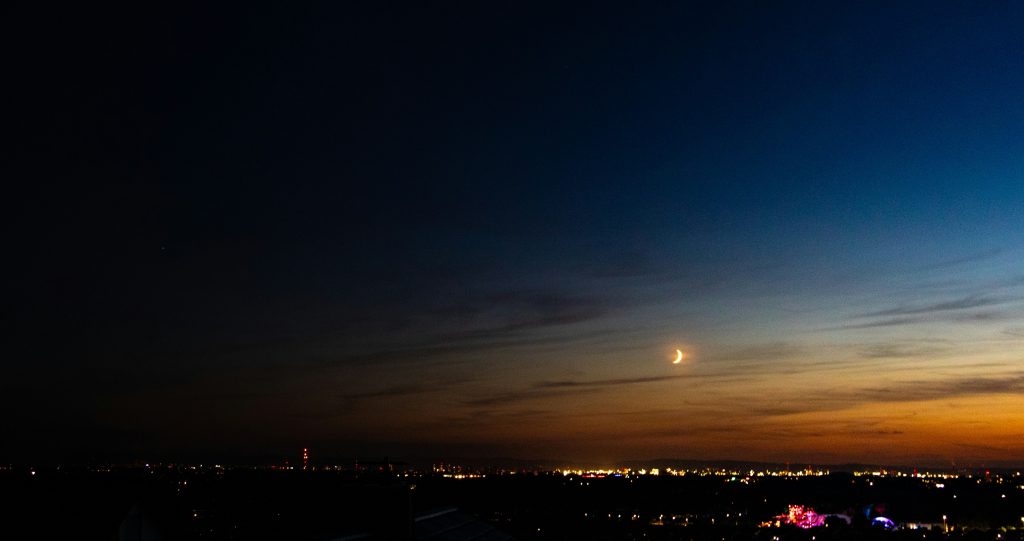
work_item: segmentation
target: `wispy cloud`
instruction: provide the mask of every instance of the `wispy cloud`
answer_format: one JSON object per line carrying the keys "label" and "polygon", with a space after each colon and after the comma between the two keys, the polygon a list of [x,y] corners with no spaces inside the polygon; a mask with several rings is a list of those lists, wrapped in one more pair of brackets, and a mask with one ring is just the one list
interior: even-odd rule
{"label": "wispy cloud", "polygon": [[703,357],[710,361],[717,362],[759,361],[770,360],[787,359],[795,357],[805,352],[805,347],[792,343],[780,341],[755,344],[740,348],[728,349],[710,353]]}
{"label": "wispy cloud", "polygon": [[861,314],[857,317],[903,316],[908,315],[917,315],[968,309],[1001,304],[1020,299],[1017,297],[997,297],[969,296],[962,298],[916,306],[903,306]]}
{"label": "wispy cloud", "polygon": [[468,406],[479,407],[486,407],[512,404],[517,403],[534,400],[596,392],[601,389],[595,388],[589,388],[565,390],[556,390],[532,388],[525,389],[467,400],[463,403]]}
{"label": "wispy cloud", "polygon": [[432,391],[437,389],[420,384],[411,384],[409,385],[399,385],[387,387],[378,390],[359,393],[347,394],[343,396],[348,399],[359,399],[372,398],[389,397],[419,394]]}
{"label": "wispy cloud", "polygon": [[326,362],[339,365],[346,364],[352,365],[373,364],[384,361],[393,362],[413,362],[444,358],[454,361],[457,355],[501,349],[570,344],[610,338],[629,331],[624,329],[602,328],[565,334],[532,334],[506,333],[502,336],[476,333],[455,334],[442,337],[433,337],[401,347],[382,348],[348,355],[332,356]]}
{"label": "wispy cloud", "polygon": [[601,318],[624,304],[602,296],[589,294],[571,294],[553,291],[531,290],[512,290],[491,294],[476,300],[449,305],[434,312],[439,315],[453,316],[461,322],[477,322],[478,327],[449,334],[442,337],[452,339],[499,336],[512,332],[572,324]]}
{"label": "wispy cloud", "polygon": [[1003,334],[1010,336],[1017,337],[1024,337],[1024,327],[1011,327],[1003,330]]}
{"label": "wispy cloud", "polygon": [[912,305],[904,305],[892,308],[863,313],[852,316],[852,320],[860,320],[834,326],[821,328],[818,330],[840,330],[863,329],[910,325],[939,321],[960,322],[996,321],[1012,318],[1012,314],[991,310],[976,310],[981,308],[1004,305],[1022,300],[1021,296],[981,296],[973,295],[965,297],[926,304]]}
{"label": "wispy cloud", "polygon": [[1003,321],[1015,319],[1019,317],[1007,313],[991,311],[965,314],[948,315],[941,317],[916,317],[894,318],[821,328],[817,329],[822,331],[835,330],[849,330],[904,326],[926,323],[941,322],[974,323]]}
{"label": "wispy cloud", "polygon": [[987,445],[963,443],[964,442],[957,442],[953,444],[958,447],[973,450],[1005,453],[1010,452],[1019,453],[1021,448],[1013,449],[1000,447]]}
{"label": "wispy cloud", "polygon": [[1004,248],[994,248],[991,249],[959,257],[938,261],[934,263],[920,267],[918,270],[933,270],[959,266],[964,264],[982,261],[994,258],[1004,253]]}
{"label": "wispy cloud", "polygon": [[880,320],[864,322],[860,323],[846,324],[829,327],[820,328],[819,330],[845,330],[864,329],[895,326],[908,325],[919,323],[927,321],[927,318],[919,318],[905,317],[903,318],[891,318]]}
{"label": "wispy cloud", "polygon": [[1000,377],[949,378],[937,381],[908,381],[884,387],[866,389],[857,393],[866,401],[902,402],[920,401],[977,395],[1024,392],[1024,372],[1016,372]]}
{"label": "wispy cloud", "polygon": [[595,278],[609,278],[614,279],[643,277],[664,273],[654,266],[648,254],[636,250],[614,254],[598,264],[587,268],[587,274]]}
{"label": "wispy cloud", "polygon": [[764,400],[752,396],[747,403],[735,407],[727,414],[756,418],[762,418],[839,411],[874,403],[920,402],[1007,393],[1024,393],[1024,371],[1004,373],[1000,376],[967,378],[951,376],[933,380],[913,380],[897,381],[885,385],[857,389],[848,387],[820,389],[809,389],[799,394],[791,394]]}
{"label": "wispy cloud", "polygon": [[439,391],[445,389],[446,385],[403,384],[390,386],[375,390],[357,393],[350,393],[339,396],[336,406],[332,407],[328,415],[336,415],[351,412],[366,401],[424,394]]}
{"label": "wispy cloud", "polygon": [[469,400],[464,403],[471,406],[489,406],[555,397],[597,392],[606,388],[648,384],[695,377],[687,375],[677,375],[675,376],[659,376],[632,378],[618,378],[594,380],[567,380],[539,381],[521,390]]}
{"label": "wispy cloud", "polygon": [[1006,393],[1024,393],[1024,370],[999,376],[987,377],[962,378],[954,376],[935,380],[910,380],[896,382],[883,386],[846,390],[831,390],[827,392],[803,396],[798,400],[787,400],[784,404],[756,407],[747,410],[756,416],[775,416],[843,410],[865,404],[877,403],[918,402]]}
{"label": "wispy cloud", "polygon": [[453,425],[468,426],[506,422],[522,422],[526,420],[534,420],[553,417],[560,417],[559,413],[553,410],[531,408],[506,410],[479,408],[466,415],[455,415],[442,418],[439,422],[443,424],[443,428],[447,428]]}
{"label": "wispy cloud", "polygon": [[677,375],[673,376],[658,376],[634,378],[619,378],[595,380],[569,380],[547,381],[538,382],[534,384],[534,388],[586,388],[605,387],[651,383],[681,379],[693,377],[685,375]]}
{"label": "wispy cloud", "polygon": [[913,344],[875,344],[864,347],[860,352],[860,356],[868,358],[887,359],[904,359],[926,357],[933,357],[941,355],[950,351],[950,346],[927,345]]}
{"label": "wispy cloud", "polygon": [[893,436],[906,434],[904,430],[888,430],[884,429],[872,430],[862,430],[854,429],[852,430],[845,430],[844,434],[852,435],[867,436],[869,437],[874,436]]}

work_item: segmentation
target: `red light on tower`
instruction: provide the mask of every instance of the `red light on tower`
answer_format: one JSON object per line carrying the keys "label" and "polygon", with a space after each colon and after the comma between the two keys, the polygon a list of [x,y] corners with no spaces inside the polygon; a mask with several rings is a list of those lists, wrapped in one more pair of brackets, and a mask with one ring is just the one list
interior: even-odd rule
{"label": "red light on tower", "polygon": [[308,470],[308,461],[309,457],[308,452],[308,448],[303,448],[303,471]]}

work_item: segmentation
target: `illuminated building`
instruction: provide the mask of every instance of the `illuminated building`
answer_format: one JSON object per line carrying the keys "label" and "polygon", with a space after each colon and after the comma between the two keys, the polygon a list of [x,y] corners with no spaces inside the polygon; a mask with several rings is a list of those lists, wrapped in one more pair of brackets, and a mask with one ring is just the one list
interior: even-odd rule
{"label": "illuminated building", "polygon": [[815,512],[812,508],[799,505],[790,505],[786,515],[781,515],[776,518],[785,523],[797,526],[804,529],[822,526],[825,524],[825,515],[821,515]]}

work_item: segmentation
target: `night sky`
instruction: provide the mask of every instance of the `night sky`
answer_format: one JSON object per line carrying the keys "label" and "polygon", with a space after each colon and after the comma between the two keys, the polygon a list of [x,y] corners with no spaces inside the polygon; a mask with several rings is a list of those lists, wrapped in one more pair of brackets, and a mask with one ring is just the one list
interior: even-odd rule
{"label": "night sky", "polygon": [[4,51],[5,335],[0,372],[0,460],[291,456],[307,445],[319,456],[514,457],[601,463],[661,457],[946,465],[1024,463],[1024,7],[1011,2],[827,3],[664,2],[560,6],[517,2],[333,3],[309,8],[286,2],[276,7],[40,5],[9,9],[0,26]]}

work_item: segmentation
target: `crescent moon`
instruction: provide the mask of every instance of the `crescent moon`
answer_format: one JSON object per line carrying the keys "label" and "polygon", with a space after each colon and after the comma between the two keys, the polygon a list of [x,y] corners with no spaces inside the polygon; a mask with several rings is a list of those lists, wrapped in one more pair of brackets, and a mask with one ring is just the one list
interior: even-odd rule
{"label": "crescent moon", "polygon": [[684,356],[683,352],[681,350],[677,349],[677,355],[674,361],[673,360],[673,364],[679,364],[683,360]]}

